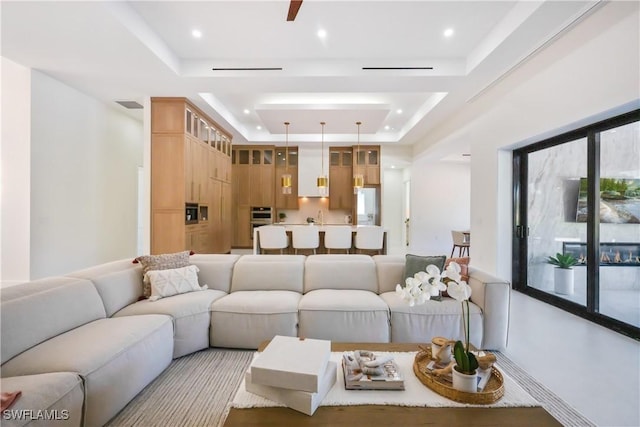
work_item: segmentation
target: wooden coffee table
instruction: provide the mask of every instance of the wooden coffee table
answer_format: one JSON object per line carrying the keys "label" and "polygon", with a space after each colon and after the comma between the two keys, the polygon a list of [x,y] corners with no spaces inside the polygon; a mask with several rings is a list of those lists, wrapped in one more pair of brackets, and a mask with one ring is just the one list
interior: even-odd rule
{"label": "wooden coffee table", "polygon": [[[560,426],[562,425],[541,407],[478,408],[440,408],[406,407],[383,405],[364,405],[360,406],[320,406],[311,417],[291,409],[279,407],[242,409],[231,408],[223,427],[270,426],[343,426],[347,427],[362,426],[372,427],[383,426],[410,426],[423,425],[434,426],[445,425],[490,426],[529,426],[533,427]],[[361,349],[376,351],[405,352],[418,350],[417,344],[383,343],[332,343],[331,347],[334,352],[351,351]],[[268,343],[263,343],[258,350],[261,351]]]}

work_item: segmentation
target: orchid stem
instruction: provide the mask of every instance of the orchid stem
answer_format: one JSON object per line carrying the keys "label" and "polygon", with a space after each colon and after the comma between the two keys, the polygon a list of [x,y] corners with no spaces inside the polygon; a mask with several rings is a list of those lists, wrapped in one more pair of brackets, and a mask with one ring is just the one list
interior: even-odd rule
{"label": "orchid stem", "polygon": [[[469,311],[469,302],[470,301],[467,300],[463,301],[463,323],[465,338],[465,344],[466,344],[465,348],[467,352],[471,349],[469,347],[470,345],[469,340],[470,342],[469,330],[470,326]],[[466,304],[466,317],[465,314],[465,302]]]}

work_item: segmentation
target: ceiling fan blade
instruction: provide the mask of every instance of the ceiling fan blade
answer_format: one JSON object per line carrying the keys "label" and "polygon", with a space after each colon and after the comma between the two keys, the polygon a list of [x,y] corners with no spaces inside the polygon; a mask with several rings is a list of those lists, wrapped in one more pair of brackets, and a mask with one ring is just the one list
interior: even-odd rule
{"label": "ceiling fan blade", "polygon": [[294,21],[299,10],[301,6],[303,0],[291,0],[290,3],[287,19],[287,21]]}

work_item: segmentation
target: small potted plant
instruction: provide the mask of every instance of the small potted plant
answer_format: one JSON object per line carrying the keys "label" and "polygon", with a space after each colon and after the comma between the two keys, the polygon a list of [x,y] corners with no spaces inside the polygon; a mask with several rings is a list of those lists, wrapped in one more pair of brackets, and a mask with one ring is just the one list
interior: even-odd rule
{"label": "small potted plant", "polygon": [[464,341],[456,339],[453,354],[456,363],[452,367],[452,378],[453,388],[474,394],[477,390],[477,370],[479,366],[478,360],[471,351],[470,340],[470,319],[469,300],[472,291],[470,286],[462,278],[460,265],[452,261],[442,274],[436,265],[428,265],[425,272],[416,273],[414,277],[407,278],[405,288],[398,284],[395,292],[403,299],[407,300],[410,306],[423,304],[433,296],[439,295],[441,290],[447,290],[449,296],[461,303],[464,334]]}
{"label": "small potted plant", "polygon": [[574,275],[573,266],[578,265],[578,260],[571,254],[565,254],[557,253],[555,257],[549,256],[547,262],[555,266],[554,273],[554,288],[556,293],[561,294],[569,295],[573,294],[574,288]]}
{"label": "small potted plant", "polygon": [[286,213],[284,212],[279,212],[278,216],[281,223],[284,223],[287,217]]}

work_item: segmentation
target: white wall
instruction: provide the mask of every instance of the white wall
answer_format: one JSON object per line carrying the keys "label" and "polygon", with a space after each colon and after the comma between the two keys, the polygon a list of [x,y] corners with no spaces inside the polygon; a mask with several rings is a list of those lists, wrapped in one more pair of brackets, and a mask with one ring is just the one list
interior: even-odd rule
{"label": "white wall", "polygon": [[137,231],[137,169],[142,165],[143,147],[143,129],[141,123],[116,110],[39,72],[33,71],[32,77],[31,152],[31,279],[58,274],[116,259],[135,256]]}
{"label": "white wall", "polygon": [[[475,266],[510,279],[511,253],[511,148],[562,132],[585,122],[600,117],[610,110],[628,110],[640,100],[640,39],[638,2],[612,2],[606,4],[538,54],[430,134],[441,136],[436,140],[427,136],[416,148],[416,152],[434,148],[444,141],[454,143],[462,137],[471,143],[471,204],[472,262]],[[412,197],[420,199],[424,194],[416,188]],[[420,234],[429,230],[412,227],[415,233]]]}
{"label": "white wall", "polygon": [[[411,224],[408,251],[413,254],[426,255],[450,255],[452,247],[451,230],[469,230],[470,218],[470,168],[468,163],[462,162],[434,161],[422,157],[415,159],[411,169]],[[475,257],[475,250],[470,254]]]}
{"label": "white wall", "polygon": [[29,280],[30,204],[30,148],[31,70],[1,57],[1,140],[0,149],[2,162],[1,185],[0,253],[0,285],[8,285],[23,282]]}
{"label": "white wall", "polygon": [[382,175],[382,225],[387,231],[387,252],[392,254],[401,253],[405,250],[403,238],[404,219],[404,182],[402,169],[384,169]]}

